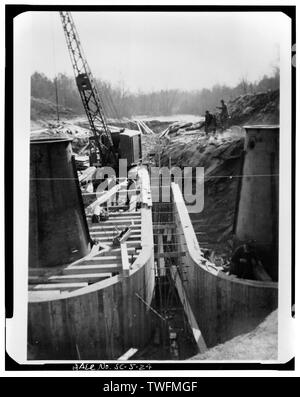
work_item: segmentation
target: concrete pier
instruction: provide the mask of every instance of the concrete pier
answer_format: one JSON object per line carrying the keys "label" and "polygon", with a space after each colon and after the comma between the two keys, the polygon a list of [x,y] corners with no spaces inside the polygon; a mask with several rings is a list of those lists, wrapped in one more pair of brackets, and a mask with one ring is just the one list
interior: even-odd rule
{"label": "concrete pier", "polygon": [[279,127],[274,125],[257,125],[255,126],[245,126],[246,131],[245,144],[245,153],[242,178],[238,201],[236,219],[235,234],[238,242],[244,242],[248,240],[254,240],[256,246],[262,253],[265,267],[273,279],[276,280],[278,276],[278,221],[279,181]]}
{"label": "concrete pier", "polygon": [[29,236],[29,267],[35,268],[59,266],[71,262],[84,256],[90,251],[90,239],[83,206],[70,139],[46,137],[48,138],[31,140],[30,149],[30,213]]}

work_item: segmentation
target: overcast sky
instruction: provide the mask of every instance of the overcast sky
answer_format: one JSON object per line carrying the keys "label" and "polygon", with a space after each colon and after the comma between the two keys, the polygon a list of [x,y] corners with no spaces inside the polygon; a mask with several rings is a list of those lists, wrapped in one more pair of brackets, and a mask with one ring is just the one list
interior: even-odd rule
{"label": "overcast sky", "polygon": [[[254,81],[266,74],[272,73],[272,67],[278,62],[280,37],[287,18],[283,13],[237,13],[163,12],[159,13],[105,12],[73,12],[72,14],[89,64],[94,76],[110,82],[114,85],[120,82],[131,91],[146,91],[176,88],[189,90],[213,87],[215,83],[226,84],[232,86],[238,83],[241,78],[245,77],[250,81]],[[57,73],[61,72],[73,75],[71,64],[58,12],[33,12],[29,14],[32,22],[32,54],[31,58],[32,72],[39,71],[52,78]]]}

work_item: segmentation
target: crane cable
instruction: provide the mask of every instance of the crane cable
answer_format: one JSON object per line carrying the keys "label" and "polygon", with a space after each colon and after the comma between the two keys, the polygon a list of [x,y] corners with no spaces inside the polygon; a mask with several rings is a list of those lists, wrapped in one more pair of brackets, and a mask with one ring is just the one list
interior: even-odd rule
{"label": "crane cable", "polygon": [[101,85],[101,91],[105,100],[105,105],[107,106],[107,110],[106,114],[108,117],[108,112],[110,112],[111,117],[113,117],[119,120],[120,118],[120,116],[115,106],[110,93],[110,88],[105,83],[100,81]]}
{"label": "crane cable", "polygon": [[115,117],[119,120],[120,120],[120,116],[118,112],[112,99],[112,96],[111,96],[109,88],[107,88],[107,95],[109,100],[111,104],[113,109],[113,113]]}
{"label": "crane cable", "polygon": [[55,78],[54,76],[55,95],[56,104],[57,122],[59,123],[60,120],[59,115],[59,106],[58,91],[57,80],[56,65],[55,48],[54,29],[54,24],[53,20],[54,16],[52,13],[51,18],[51,31],[52,41],[53,59],[53,65]]}

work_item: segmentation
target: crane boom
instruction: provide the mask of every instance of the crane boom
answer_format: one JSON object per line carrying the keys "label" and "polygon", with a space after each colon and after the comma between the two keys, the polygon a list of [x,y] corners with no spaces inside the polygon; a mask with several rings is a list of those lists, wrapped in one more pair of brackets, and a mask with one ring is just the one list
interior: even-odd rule
{"label": "crane boom", "polygon": [[[94,79],[86,59],[82,48],[77,30],[70,12],[60,12],[60,15],[67,44],[75,77],[76,82],[82,101],[91,129],[93,133],[96,146],[99,152],[102,163],[107,159],[111,152],[113,156],[114,160],[116,160],[116,155],[112,139],[112,137],[105,118],[102,102]],[[96,121],[100,122],[101,126],[101,131],[99,131],[95,124]]]}

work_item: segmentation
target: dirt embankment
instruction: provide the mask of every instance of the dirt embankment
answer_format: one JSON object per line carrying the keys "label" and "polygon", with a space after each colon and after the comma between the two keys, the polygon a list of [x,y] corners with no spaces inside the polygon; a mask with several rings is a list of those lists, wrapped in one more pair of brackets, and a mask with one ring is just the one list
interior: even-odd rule
{"label": "dirt embankment", "polygon": [[171,161],[172,166],[176,166],[181,168],[188,167],[204,167],[205,176],[204,191],[204,207],[201,213],[190,214],[201,247],[212,249],[217,253],[226,256],[232,249],[232,238],[236,200],[239,178],[241,170],[241,158],[244,142],[244,138],[242,130],[228,131],[222,134],[218,133],[216,137],[197,136],[179,137],[170,140],[157,156],[160,156],[160,161],[162,166],[168,166]]}
{"label": "dirt embankment", "polygon": [[254,360],[276,360],[278,355],[278,311],[276,310],[269,315],[259,326],[249,333],[240,335],[222,344],[218,345],[202,354],[199,354],[191,358],[191,360],[247,360],[245,361]]}
{"label": "dirt embankment", "polygon": [[[279,91],[254,94],[243,95],[228,103],[231,126],[225,132],[217,131],[215,136],[205,134],[203,130],[199,130],[197,124],[184,128],[182,126],[163,140],[163,146],[156,145],[156,161],[165,166],[170,165],[182,167],[204,167],[205,176],[204,193],[204,210],[198,214],[191,214],[191,218],[201,246],[213,250],[218,254],[222,254],[225,258],[231,252],[233,244],[233,231],[235,219],[236,205],[238,188],[241,177],[242,156],[245,130],[241,126],[247,124],[270,124],[279,122]],[[199,224],[200,219],[206,226]]]}
{"label": "dirt embankment", "polygon": [[228,103],[228,110],[230,117],[230,125],[257,124],[279,124],[279,90],[274,91],[270,91],[252,94],[241,95]]}

